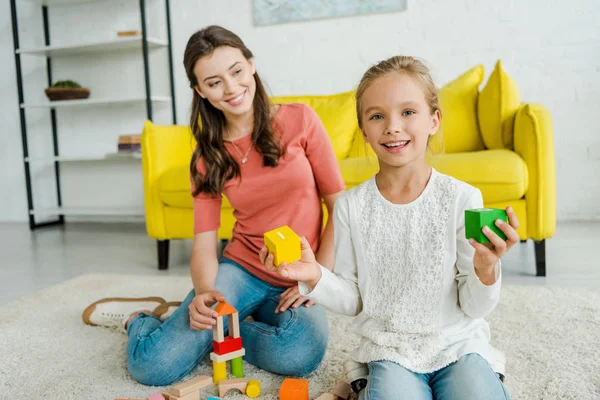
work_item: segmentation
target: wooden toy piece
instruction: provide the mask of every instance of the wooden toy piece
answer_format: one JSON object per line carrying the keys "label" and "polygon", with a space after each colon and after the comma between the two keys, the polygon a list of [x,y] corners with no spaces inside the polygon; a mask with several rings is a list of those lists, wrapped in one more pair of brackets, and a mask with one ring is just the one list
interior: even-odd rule
{"label": "wooden toy piece", "polygon": [[232,375],[237,378],[242,378],[244,377],[243,366],[242,357],[237,357],[239,358],[232,359],[230,363],[231,369],[231,375]]}
{"label": "wooden toy piece", "polygon": [[221,355],[242,349],[242,338],[240,337],[234,339],[230,336],[228,336],[221,342],[213,341],[213,351],[217,354]]}
{"label": "wooden toy piece", "polygon": [[222,355],[217,354],[213,352],[210,353],[210,359],[215,362],[219,363],[229,361],[239,357],[241,357],[245,355],[245,350],[243,347],[242,349]]}
{"label": "wooden toy piece", "polygon": [[227,379],[227,373],[226,362],[217,362],[213,361],[213,381],[216,385],[217,384],[221,381]]}
{"label": "wooden toy piece", "polygon": [[246,390],[247,384],[246,380],[241,378],[237,378],[235,379],[231,379],[220,381],[218,386],[219,388],[219,396],[222,397],[230,390],[235,389],[239,390],[243,395]]}
{"label": "wooden toy piece", "polygon": [[170,400],[199,400],[200,398],[200,393],[199,391],[195,391],[182,396],[174,396],[169,394],[165,399]]}
{"label": "wooden toy piece", "polygon": [[350,384],[342,380],[341,380],[339,381],[338,381],[332,393],[341,399],[347,400],[352,392],[352,389]]}
{"label": "wooden toy piece", "polygon": [[330,393],[326,393],[322,394],[314,400],[336,400],[340,399],[335,395]]}
{"label": "wooden toy piece", "polygon": [[218,397],[209,396],[207,400],[223,400],[222,398]]}
{"label": "wooden toy piece", "polygon": [[219,342],[223,342],[225,337],[224,332],[224,327],[223,318],[224,317],[221,316],[217,317],[216,323],[213,327],[213,337],[214,341]]}
{"label": "wooden toy piece", "polygon": [[[147,397],[147,400],[165,400],[165,398],[162,393],[158,393]],[[169,400],[168,398],[167,400]]]}
{"label": "wooden toy piece", "polygon": [[250,398],[255,398],[259,396],[260,394],[260,382],[257,380],[249,380],[246,389],[246,396]]}
{"label": "wooden toy piece", "polygon": [[197,391],[207,386],[211,385],[213,379],[209,376],[199,376],[168,388],[167,393],[178,397],[187,395],[189,393]]}
{"label": "wooden toy piece", "polygon": [[286,378],[280,387],[280,400],[309,400],[309,385],[307,380],[302,379],[298,379]]}
{"label": "wooden toy piece", "polygon": [[230,336],[235,339],[240,338],[240,333],[239,316],[238,312],[236,312],[229,315],[228,316],[228,322],[229,336]]}
{"label": "wooden toy piece", "polygon": [[237,313],[237,310],[227,302],[223,301],[218,303],[217,304],[214,309],[218,314],[220,316],[224,316],[232,314]]}
{"label": "wooden toy piece", "polygon": [[506,241],[506,235],[495,225],[495,221],[498,219],[508,222],[508,218],[505,210],[493,208],[478,208],[480,209],[465,210],[465,224],[466,238],[468,239],[472,238],[481,243],[487,243],[489,240],[482,231],[483,226],[487,226],[501,238]]}
{"label": "wooden toy piece", "polygon": [[141,31],[133,30],[129,31],[118,31],[117,33],[118,37],[123,37],[136,36],[140,36],[142,35]]}
{"label": "wooden toy piece", "polygon": [[298,260],[301,258],[301,247],[300,238],[289,226],[283,226],[283,227],[275,229],[264,234],[264,242],[270,253],[273,253],[274,257],[274,265],[276,266],[280,265],[284,261],[289,264]]}

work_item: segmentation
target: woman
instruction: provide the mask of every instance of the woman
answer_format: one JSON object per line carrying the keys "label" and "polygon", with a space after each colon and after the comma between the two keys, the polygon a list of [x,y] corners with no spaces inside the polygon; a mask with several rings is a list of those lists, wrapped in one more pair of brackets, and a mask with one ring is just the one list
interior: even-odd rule
{"label": "woman", "polygon": [[[158,315],[168,309],[162,298],[124,299],[103,299],[89,306],[83,316],[85,322],[92,325],[125,327],[129,336],[127,350],[128,369],[135,380],[148,385],[167,385],[191,372],[211,350],[216,313],[210,308],[215,302],[225,300],[238,310],[246,360],[260,368],[279,374],[302,376],[314,371],[322,361],[327,345],[328,329],[325,311],[300,295],[294,282],[266,269],[262,263],[272,263],[272,255],[265,261],[259,257],[265,232],[286,225],[307,239],[321,264],[333,268],[333,234],[331,221],[322,227],[322,200],[331,216],[336,198],[344,191],[344,185],[327,133],[315,112],[307,106],[298,104],[274,105],[270,103],[252,60],[252,54],[237,35],[221,27],[211,26],[192,34],[185,49],[184,64],[193,93],[191,128],[197,143],[190,166],[194,204],[194,241],[191,260],[191,275],[194,288],[179,307],[164,322]],[[231,240],[224,250],[222,259],[217,259],[217,232],[223,193],[233,206],[236,220]],[[252,315],[252,321],[242,321]]]}

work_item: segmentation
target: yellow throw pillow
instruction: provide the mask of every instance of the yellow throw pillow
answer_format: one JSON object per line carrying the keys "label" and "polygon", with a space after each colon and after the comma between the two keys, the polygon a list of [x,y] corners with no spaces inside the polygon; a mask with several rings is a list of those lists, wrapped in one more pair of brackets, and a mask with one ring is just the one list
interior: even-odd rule
{"label": "yellow throw pillow", "polygon": [[337,160],[345,159],[350,151],[358,125],[356,114],[355,91],[348,92],[326,96],[289,96],[273,97],[269,99],[275,104],[294,103],[300,103],[309,105],[317,114],[321,120],[330,138]]}
{"label": "yellow throw pillow", "polygon": [[[439,100],[442,111],[441,136],[443,140],[445,153],[454,153],[480,150],[484,149],[477,122],[477,99],[480,85],[484,78],[484,68],[482,64],[469,70],[439,90]],[[440,132],[432,139],[432,148],[438,148],[440,141]]]}
{"label": "yellow throw pillow", "polygon": [[478,117],[479,125],[484,142],[488,149],[512,149],[513,145],[513,128],[515,115],[520,105],[520,97],[518,88],[514,80],[504,71],[500,59],[496,65],[488,81],[479,96],[478,103]]}

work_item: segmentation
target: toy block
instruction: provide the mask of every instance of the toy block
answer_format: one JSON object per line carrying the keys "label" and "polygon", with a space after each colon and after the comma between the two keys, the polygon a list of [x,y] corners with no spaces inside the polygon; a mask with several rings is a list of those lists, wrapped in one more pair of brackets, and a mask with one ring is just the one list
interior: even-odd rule
{"label": "toy block", "polygon": [[222,355],[217,354],[213,352],[210,353],[210,359],[215,362],[219,363],[229,361],[239,357],[241,357],[245,355],[245,350],[243,347],[242,349]]}
{"label": "toy block", "polygon": [[221,355],[232,352],[238,350],[242,348],[242,337],[234,338],[228,336],[221,342],[213,341],[213,351],[217,354]]}
{"label": "toy block", "polygon": [[178,396],[174,396],[170,395],[169,396],[168,400],[199,400],[200,398],[200,393],[199,391],[195,391],[179,397]]}
{"label": "toy block", "polygon": [[239,314],[236,312],[229,315],[228,316],[228,322],[229,336],[230,336],[235,339],[240,337],[240,331]]}
{"label": "toy block", "polygon": [[338,381],[332,393],[341,399],[347,400],[352,392],[352,389],[350,384],[342,380],[341,380],[339,381]]}
{"label": "toy block", "polygon": [[207,400],[223,400],[222,398],[218,397],[209,396]]}
{"label": "toy block", "polygon": [[197,391],[205,387],[210,385],[212,382],[212,378],[209,376],[199,376],[168,388],[167,392],[171,395],[179,397],[184,396],[192,392]]}
{"label": "toy block", "polygon": [[283,226],[283,227],[275,229],[264,234],[264,242],[270,253],[273,253],[274,257],[274,265],[277,266],[284,262],[289,264],[298,260],[301,258],[301,245],[300,238],[292,229],[287,226]]}
{"label": "toy block", "polygon": [[242,378],[244,377],[242,356],[234,359],[232,359],[230,363],[231,369],[231,375],[235,376],[237,378]]}
{"label": "toy block", "polygon": [[220,316],[231,315],[229,314],[237,313],[237,310],[227,302],[223,301],[224,302],[219,302],[214,309],[218,314]]}
{"label": "toy block", "polygon": [[326,393],[322,394],[314,400],[336,400],[340,399],[335,395],[330,393]]}
{"label": "toy block", "polygon": [[260,382],[257,380],[249,380],[246,389],[246,396],[251,398],[255,398],[259,396],[260,394]]}
{"label": "toy block", "polygon": [[280,400],[309,400],[309,385],[307,380],[302,379],[298,379],[286,378],[280,387]]}
{"label": "toy block", "polygon": [[479,209],[465,210],[465,224],[466,238],[468,239],[472,238],[481,243],[487,243],[489,240],[482,231],[483,226],[487,226],[501,238],[506,241],[506,235],[495,225],[495,221],[498,219],[508,222],[508,218],[505,210],[490,208],[481,208]]}
{"label": "toy block", "polygon": [[235,389],[239,390],[243,395],[246,390],[247,384],[246,380],[241,378],[237,378],[235,379],[231,379],[220,381],[218,386],[219,388],[219,396],[222,397],[230,390]]}
{"label": "toy block", "polygon": [[217,384],[222,380],[228,379],[227,378],[227,373],[226,362],[214,362],[213,360],[213,381],[216,385]]}
{"label": "toy block", "polygon": [[[165,398],[162,393],[158,393],[147,397],[147,400],[165,400]],[[168,398],[167,400],[169,400]]]}
{"label": "toy block", "polygon": [[224,317],[221,316],[217,317],[216,323],[213,327],[213,337],[214,341],[219,342],[223,342],[224,340],[224,327],[223,318]]}

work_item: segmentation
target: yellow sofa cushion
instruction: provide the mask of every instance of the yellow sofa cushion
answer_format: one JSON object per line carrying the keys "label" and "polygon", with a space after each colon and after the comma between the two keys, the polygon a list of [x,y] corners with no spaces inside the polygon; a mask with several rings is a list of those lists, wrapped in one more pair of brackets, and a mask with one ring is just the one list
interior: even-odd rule
{"label": "yellow sofa cushion", "polygon": [[477,152],[446,154],[433,163],[433,167],[440,172],[454,177],[480,189],[485,204],[521,199],[526,193],[528,186],[528,171],[526,163],[517,153],[507,150],[486,150]]}
{"label": "yellow sofa cushion", "polygon": [[478,102],[478,115],[479,125],[485,146],[489,149],[501,149],[503,148],[512,149],[513,143],[513,133],[514,119],[517,111],[520,106],[520,96],[518,87],[515,81],[504,71],[500,59],[496,65],[488,81],[479,95]]}
{"label": "yellow sofa cushion", "polygon": [[[189,171],[189,167],[186,165],[181,165],[183,166],[174,167],[164,172],[158,179],[158,190],[160,200],[167,206],[179,208],[193,208],[193,199],[191,195],[191,184]],[[227,208],[233,208],[225,196],[223,196],[223,200],[222,207]]]}
{"label": "yellow sofa cushion", "polygon": [[[484,78],[484,68],[482,64],[471,69],[439,90],[439,100],[442,111],[441,134],[443,138],[445,153],[454,153],[480,150],[484,148],[477,121],[477,101],[480,85]],[[439,134],[433,138],[432,147],[436,148],[439,144]]]}
{"label": "yellow sofa cushion", "polygon": [[342,93],[328,96],[291,96],[271,97],[270,99],[274,104],[297,103],[308,104],[317,114],[321,120],[330,138],[337,159],[340,160],[347,158],[353,143],[355,133],[358,128],[358,123],[356,114],[355,91]]}
{"label": "yellow sofa cushion", "polygon": [[374,157],[356,158],[349,158],[339,162],[342,177],[346,185],[346,190],[347,190],[359,185],[372,177],[379,171],[379,167],[377,157],[373,156]]}

